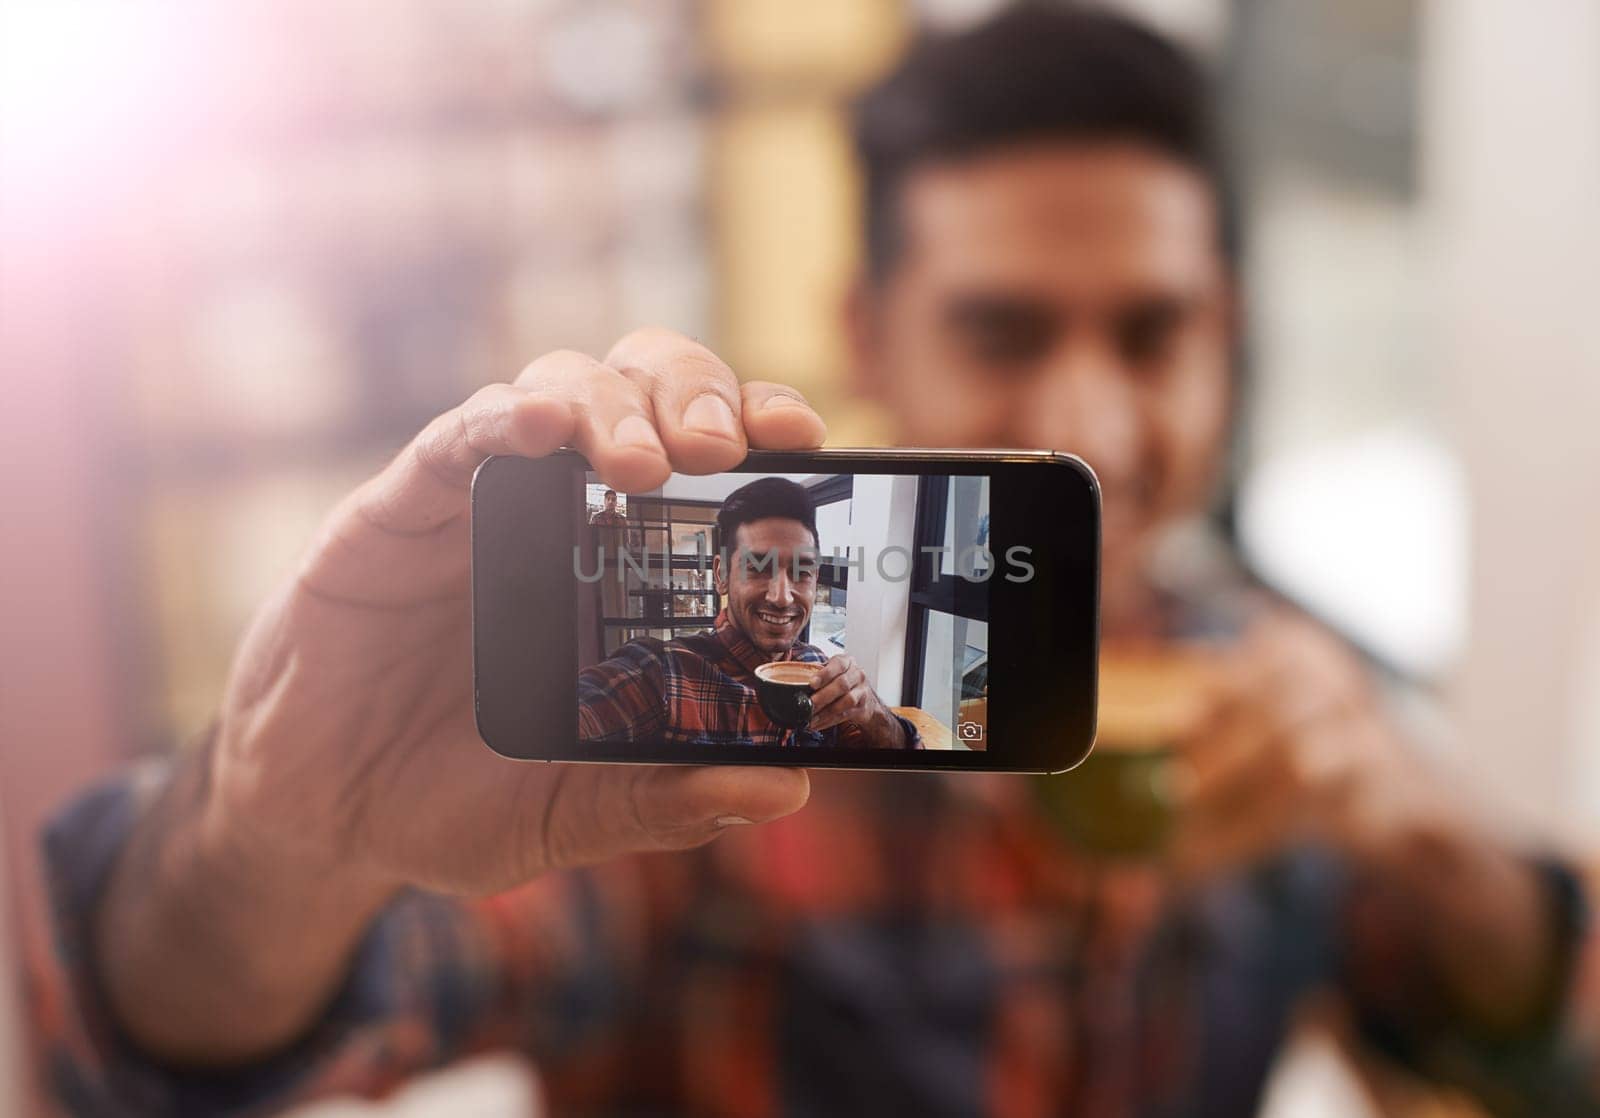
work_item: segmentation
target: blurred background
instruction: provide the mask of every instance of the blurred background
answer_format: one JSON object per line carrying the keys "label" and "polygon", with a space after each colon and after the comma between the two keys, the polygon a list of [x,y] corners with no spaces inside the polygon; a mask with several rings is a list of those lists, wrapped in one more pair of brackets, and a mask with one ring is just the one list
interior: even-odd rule
{"label": "blurred background", "polygon": [[[0,805],[12,907],[4,935],[20,953],[44,951],[30,852],[38,820],[96,771],[189,741],[209,720],[241,627],[337,496],[381,464],[429,417],[556,346],[601,352],[630,325],[660,323],[705,339],[745,376],[791,381],[817,402],[840,446],[881,438],[878,418],[847,400],[838,309],[857,256],[856,183],[841,109],[921,25],[958,26],[995,8],[990,0],[336,0],[198,5],[138,0],[10,0],[0,7],[0,488],[8,516],[0,535]],[[1122,3],[1209,57],[1222,80],[1246,212],[1247,358],[1254,389],[1231,507],[1241,546],[1262,571],[1392,666],[1438,692],[1456,725],[1446,759],[1548,828],[1586,834],[1600,794],[1600,313],[1600,7],[1589,0],[1132,0]],[[0,1011],[0,1084],[21,1084],[15,1018]],[[1299,1091],[1283,1114],[1347,1114],[1332,1087]]]}

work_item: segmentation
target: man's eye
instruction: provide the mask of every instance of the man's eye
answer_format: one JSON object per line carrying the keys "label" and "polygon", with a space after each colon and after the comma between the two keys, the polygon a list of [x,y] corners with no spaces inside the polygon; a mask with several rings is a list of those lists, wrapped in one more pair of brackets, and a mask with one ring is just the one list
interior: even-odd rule
{"label": "man's eye", "polygon": [[1040,360],[1048,351],[1051,339],[1051,330],[1044,324],[1022,320],[978,324],[968,331],[969,348],[975,358],[985,364],[998,367],[1014,367]]}
{"label": "man's eye", "polygon": [[1136,310],[1122,317],[1117,326],[1118,346],[1124,358],[1132,364],[1148,366],[1160,363],[1171,354],[1184,321],[1184,314],[1181,307],[1171,304],[1159,304]]}
{"label": "man's eye", "polygon": [[1056,333],[1056,319],[1049,309],[1025,299],[975,297],[955,303],[948,314],[958,344],[977,362],[997,371],[1018,370],[1045,357],[1054,341]]}

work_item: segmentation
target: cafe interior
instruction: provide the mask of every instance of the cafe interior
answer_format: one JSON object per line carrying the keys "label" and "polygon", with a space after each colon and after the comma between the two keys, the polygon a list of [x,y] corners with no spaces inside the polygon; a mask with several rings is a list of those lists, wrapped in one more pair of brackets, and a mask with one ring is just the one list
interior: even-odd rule
{"label": "cafe interior", "polygon": [[[192,745],[214,716],[234,648],[257,605],[289,574],[329,508],[438,412],[557,346],[598,354],[636,323],[660,323],[707,342],[742,375],[794,384],[828,420],[832,445],[874,446],[892,426],[851,384],[841,307],[860,262],[859,170],[853,165],[845,109],[923,29],[958,29],[987,17],[1000,0],[404,0],[183,5],[156,0],[4,0],[0,5],[0,484],[9,515],[0,555],[0,1117],[64,1113],[43,1086],[33,974],[53,949],[35,850],[40,824],[97,777]],[[1244,219],[1242,360],[1251,389],[1226,490],[1211,524],[1268,583],[1343,636],[1415,701],[1424,749],[1505,828],[1600,865],[1600,321],[1600,5],[1574,0],[1110,0],[1194,50],[1217,74]],[[1428,1085],[1376,1087],[1337,1044],[1310,1030],[1279,1057],[1261,1113],[1270,1118],[1453,1118],[1488,1112]],[[498,1052],[414,1081],[383,1101],[334,1100],[297,1111],[303,1117],[542,1114],[537,1068],[521,1055]],[[923,618],[949,665],[984,646],[979,619]],[[884,678],[904,682],[905,641],[884,639]],[[827,631],[840,596],[819,606],[813,639]],[[943,726],[962,714],[947,683]]]}

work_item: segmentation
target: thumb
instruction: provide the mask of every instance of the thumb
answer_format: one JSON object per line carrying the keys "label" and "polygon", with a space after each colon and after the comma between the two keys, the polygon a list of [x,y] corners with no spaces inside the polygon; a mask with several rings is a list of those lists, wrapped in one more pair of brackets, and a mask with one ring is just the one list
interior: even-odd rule
{"label": "thumb", "polygon": [[[809,775],[802,769],[756,766],[574,766],[552,810],[546,837],[545,863],[552,868],[587,864],[628,853],[687,849],[709,842],[730,824],[771,822],[801,809],[810,795]],[[576,794],[585,781],[573,769],[595,777],[591,795]]]}
{"label": "thumb", "polygon": [[807,803],[810,789],[808,773],[803,769],[733,766],[704,767],[657,767],[634,786],[640,826],[650,840],[670,848],[703,842],[731,823],[766,823],[796,812]]}

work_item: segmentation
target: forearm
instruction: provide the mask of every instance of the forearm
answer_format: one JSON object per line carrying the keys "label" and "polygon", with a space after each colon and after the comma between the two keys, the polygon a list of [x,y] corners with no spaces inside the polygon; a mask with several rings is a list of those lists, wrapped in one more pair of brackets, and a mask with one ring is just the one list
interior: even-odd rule
{"label": "forearm", "polygon": [[1511,859],[1455,834],[1416,839],[1415,848],[1390,852],[1394,860],[1366,866],[1353,896],[1349,988],[1363,1037],[1378,1052],[1416,1073],[1472,1095],[1489,1112],[1511,1118],[1600,1114],[1599,982],[1600,940],[1592,930],[1583,884],[1569,867],[1555,860]]}
{"label": "forearm", "polygon": [[[1505,851],[1459,819],[1442,816],[1413,820],[1393,830],[1363,858],[1363,890],[1371,921],[1391,925],[1372,938],[1395,938],[1397,921],[1417,951],[1420,972],[1427,975],[1450,1018],[1477,1034],[1513,1036],[1539,1023],[1559,994],[1562,945],[1556,912],[1545,883],[1532,864]],[[1386,909],[1389,917],[1370,915]]]}
{"label": "forearm", "polygon": [[216,809],[208,777],[210,750],[201,750],[181,763],[170,787],[138,824],[114,868],[92,925],[94,957],[110,1009],[129,1036],[156,1059],[178,1065],[217,1066],[250,1062],[289,1044],[315,1020],[336,989],[365,928],[393,893],[391,889],[305,856],[269,849]]}

